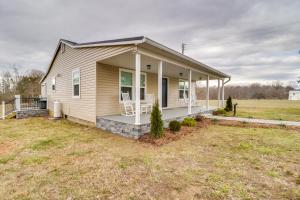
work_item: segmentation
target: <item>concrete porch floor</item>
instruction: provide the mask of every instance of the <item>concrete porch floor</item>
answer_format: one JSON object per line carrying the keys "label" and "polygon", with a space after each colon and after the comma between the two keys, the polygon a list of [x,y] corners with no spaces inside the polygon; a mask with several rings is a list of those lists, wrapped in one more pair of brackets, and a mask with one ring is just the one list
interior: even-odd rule
{"label": "concrete porch floor", "polygon": [[[190,115],[188,113],[188,108],[186,107],[177,107],[179,108],[175,108],[163,109],[162,113],[162,117],[163,121],[177,118],[186,116]],[[120,122],[128,124],[134,124],[135,122],[135,117],[133,116],[113,115],[109,115],[111,116],[102,116],[98,118],[100,118],[108,120]],[[214,110],[218,107],[212,106],[210,106],[208,111],[206,111],[206,107],[204,106],[193,106],[192,109],[192,114],[206,113]],[[148,114],[143,113],[141,116],[141,124],[149,124],[150,122],[150,116],[149,112]]]}

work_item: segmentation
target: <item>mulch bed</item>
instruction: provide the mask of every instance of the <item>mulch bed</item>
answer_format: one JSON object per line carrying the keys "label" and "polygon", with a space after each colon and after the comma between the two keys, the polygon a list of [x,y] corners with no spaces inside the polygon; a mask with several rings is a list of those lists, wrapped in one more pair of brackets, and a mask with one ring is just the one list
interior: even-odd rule
{"label": "mulch bed", "polygon": [[161,146],[170,142],[178,140],[183,137],[187,135],[191,134],[196,130],[202,129],[203,128],[207,128],[211,121],[206,119],[199,122],[197,122],[195,127],[192,127],[182,126],[180,131],[176,132],[174,132],[169,129],[165,129],[164,132],[164,136],[161,138],[153,138],[150,134],[146,134],[139,138],[138,141],[144,143],[148,143],[152,144],[156,146]]}
{"label": "mulch bed", "polygon": [[195,127],[190,127],[182,126],[180,131],[178,132],[174,132],[168,129],[164,129],[164,136],[161,138],[153,138],[150,134],[146,134],[139,138],[138,141],[144,143],[149,143],[155,146],[161,146],[180,139],[185,136],[193,133],[197,130],[198,133],[200,128],[201,129],[206,128],[211,124],[212,124],[224,126],[236,127],[251,128],[267,128],[278,129],[295,130],[299,130],[300,132],[300,127],[294,126],[290,126],[272,125],[268,124],[252,123],[248,123],[236,121],[222,120],[218,120],[204,119],[204,120],[197,122]]}

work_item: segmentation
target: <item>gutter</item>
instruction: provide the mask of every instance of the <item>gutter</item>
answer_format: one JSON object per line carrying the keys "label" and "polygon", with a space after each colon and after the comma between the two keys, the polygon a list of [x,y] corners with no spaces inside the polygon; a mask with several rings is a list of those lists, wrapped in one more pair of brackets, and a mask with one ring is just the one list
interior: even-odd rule
{"label": "gutter", "polygon": [[224,82],[224,85],[230,81],[231,81],[231,77],[228,77],[228,80]]}

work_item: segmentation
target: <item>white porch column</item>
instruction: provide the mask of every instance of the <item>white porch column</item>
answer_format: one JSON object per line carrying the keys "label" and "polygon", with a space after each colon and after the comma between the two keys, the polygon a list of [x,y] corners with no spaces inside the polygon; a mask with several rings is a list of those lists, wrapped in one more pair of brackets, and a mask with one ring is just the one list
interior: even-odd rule
{"label": "white porch column", "polygon": [[189,69],[189,95],[188,110],[188,114],[192,114],[192,71],[193,70]]}
{"label": "white porch column", "polygon": [[224,86],[224,79],[222,79],[222,106],[223,108],[225,104],[224,103],[224,91],[225,93]]}
{"label": "white porch column", "polygon": [[159,109],[162,110],[162,75],[163,61],[159,61],[158,68],[158,93],[157,98],[158,96]]}
{"label": "white porch column", "polygon": [[135,124],[138,125],[140,124],[140,85],[141,67],[141,55],[139,53],[135,53],[135,113]]}
{"label": "white porch column", "polygon": [[221,90],[220,85],[220,79],[218,79],[218,108],[222,107],[221,106],[221,102],[220,99],[221,95],[221,91],[220,88]]}
{"label": "white porch column", "polygon": [[5,117],[5,111],[6,113],[5,108],[5,101],[2,101],[2,118],[4,121]]}
{"label": "white porch column", "polygon": [[207,75],[206,86],[207,86],[206,89],[206,109],[208,112],[209,108],[209,75]]}
{"label": "white porch column", "polygon": [[21,96],[19,95],[15,95],[15,105],[16,111],[20,111],[21,109]]}

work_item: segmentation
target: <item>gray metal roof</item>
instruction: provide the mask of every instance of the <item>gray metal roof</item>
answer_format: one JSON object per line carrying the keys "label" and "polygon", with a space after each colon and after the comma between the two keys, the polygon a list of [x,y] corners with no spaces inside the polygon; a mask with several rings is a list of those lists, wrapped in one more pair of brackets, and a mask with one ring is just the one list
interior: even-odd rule
{"label": "gray metal roof", "polygon": [[126,42],[141,41],[146,37],[142,36],[138,36],[136,37],[122,38],[118,39],[106,40],[90,42],[80,43],[76,43],[68,40],[62,39],[60,41],[68,43],[73,45],[74,46],[81,46],[85,45],[83,46],[90,45],[96,45],[96,44],[98,45],[110,43],[115,43]]}
{"label": "gray metal roof", "polygon": [[78,43],[68,40],[64,39],[60,39],[58,44],[54,55],[48,68],[46,75],[42,78],[41,82],[42,82],[49,72],[50,69],[58,50],[61,43],[65,43],[73,48],[77,48],[96,47],[105,46],[124,45],[133,44],[138,45],[144,43],[146,43],[154,47],[158,48],[162,50],[170,53],[190,62],[200,66],[209,71],[217,74],[221,76],[229,78],[228,82],[229,81],[231,77],[228,75],[222,72],[202,63],[194,59],[182,54],[181,53],[161,44],[148,38],[144,36],[139,36],[135,37],[123,38],[118,39],[108,40],[89,42],[82,43]]}

